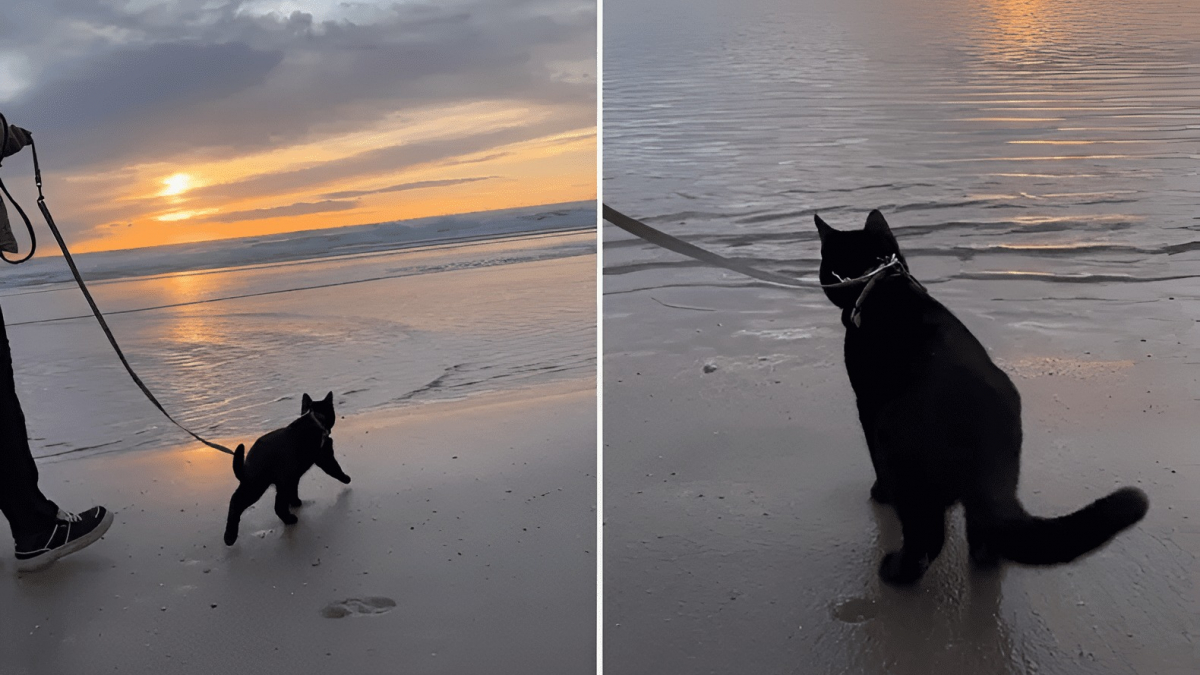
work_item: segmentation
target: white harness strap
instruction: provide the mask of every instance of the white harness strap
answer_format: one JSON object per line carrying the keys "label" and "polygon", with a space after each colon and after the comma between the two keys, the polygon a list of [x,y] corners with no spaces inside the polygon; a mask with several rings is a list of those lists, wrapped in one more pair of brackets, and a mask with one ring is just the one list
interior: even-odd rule
{"label": "white harness strap", "polygon": [[911,275],[901,262],[896,254],[892,254],[875,268],[858,277],[850,279],[841,279],[840,275],[834,274],[840,281],[830,284],[821,284],[822,288],[840,288],[847,287],[862,283],[864,286],[857,299],[851,315],[851,319],[856,327],[861,327],[861,307],[868,293],[887,270],[898,268],[901,273],[920,288],[924,288]]}
{"label": "white harness strap", "polygon": [[830,284],[821,284],[821,288],[836,288],[849,286],[864,282],[868,282],[877,275],[884,270],[900,264],[899,258],[894,254],[892,254],[880,264],[880,265],[858,277],[849,279],[844,279],[836,273],[833,273],[840,281]]}
{"label": "white harness strap", "polygon": [[313,420],[323,432],[322,439],[322,443],[330,437],[330,430],[321,423],[320,419],[316,416],[315,411],[310,408],[306,416],[311,416]]}

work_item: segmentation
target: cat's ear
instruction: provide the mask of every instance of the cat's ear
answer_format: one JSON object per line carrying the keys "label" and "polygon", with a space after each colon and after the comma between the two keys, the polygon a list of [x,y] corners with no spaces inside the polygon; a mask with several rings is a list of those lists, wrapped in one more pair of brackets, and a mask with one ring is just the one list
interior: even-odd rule
{"label": "cat's ear", "polygon": [[870,232],[876,232],[882,234],[890,234],[891,232],[888,224],[882,213],[877,208],[869,213],[864,230]]}
{"label": "cat's ear", "polygon": [[830,233],[834,232],[833,228],[831,227],[821,219],[819,215],[814,213],[814,219],[821,243],[824,242]]}
{"label": "cat's ear", "polygon": [[301,414],[306,414],[312,405],[312,400],[306,392],[302,397],[302,405]]}
{"label": "cat's ear", "polygon": [[322,401],[332,403],[333,399],[333,394],[331,390]]}

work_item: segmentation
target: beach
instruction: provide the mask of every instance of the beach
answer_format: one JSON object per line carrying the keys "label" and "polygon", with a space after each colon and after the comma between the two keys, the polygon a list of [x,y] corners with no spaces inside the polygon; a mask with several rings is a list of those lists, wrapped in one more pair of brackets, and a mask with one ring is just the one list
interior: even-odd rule
{"label": "beach", "polygon": [[285,528],[272,511],[270,493],[243,516],[240,539],[230,548],[220,542],[228,499],[236,485],[228,456],[195,444],[164,450],[102,455],[42,465],[41,487],[68,509],[102,502],[115,512],[115,525],[101,541],[37,573],[17,575],[10,555],[0,559],[0,600],[5,608],[0,640],[5,674],[136,672],[211,673],[225,670],[306,673],[341,671],[359,673],[586,672],[594,664],[595,568],[594,505],[595,381],[579,380],[396,412],[369,413],[340,419],[333,435],[340,463],[353,480],[345,486],[314,469],[300,483],[299,524]]}
{"label": "beach", "polygon": [[299,417],[301,395],[335,393],[335,455],[353,481],[345,486],[314,468],[300,482],[299,524],[285,528],[273,512],[271,491],[245,514],[235,546],[220,541],[230,496],[237,485],[229,456],[193,442],[149,404],[122,369],[75,287],[49,259],[0,293],[42,491],[70,511],[102,503],[115,513],[115,524],[101,541],[37,573],[17,574],[12,556],[0,556],[0,650],[8,673],[131,672],[209,673],[231,669],[276,672],[434,673],[587,671],[595,661],[595,262],[594,207],[588,206],[458,216],[424,226],[444,236],[427,241],[368,227],[174,248],[80,256],[80,267],[100,278],[91,288],[133,366],[174,416],[205,437],[233,448]]}
{"label": "beach", "polygon": [[[512,388],[595,375],[594,204],[584,208],[541,208],[451,217],[413,225],[405,222],[206,243],[83,255],[77,261],[131,365],[174,417],[200,434],[252,439],[298,412],[302,393],[318,397],[333,390],[338,413],[400,408]],[[0,292],[21,400],[28,422],[34,457],[49,460],[101,453],[173,447],[180,433],[148,403],[119,363],[61,259],[48,256],[15,268]],[[414,230],[441,239],[411,242]],[[73,423],[62,425],[63,411],[69,411]],[[446,241],[451,230],[461,237]]]}
{"label": "beach", "polygon": [[[965,322],[1014,381],[1022,396],[1024,433],[1020,497],[1031,513],[1065,515],[1124,484],[1145,489],[1152,505],[1146,519],[1097,552],[1067,566],[1038,569],[1005,564],[996,572],[973,572],[968,562],[960,507],[950,512],[945,550],[915,588],[889,588],[877,576],[879,561],[902,541],[894,512],[867,499],[874,477],[843,362],[840,314],[818,290],[773,289],[718,270],[696,268],[609,275],[605,279],[605,654],[612,672],[681,673],[882,673],[922,675],[968,673],[1193,673],[1200,627],[1197,556],[1200,552],[1200,465],[1194,452],[1200,345],[1192,316],[1200,316],[1200,286],[1185,284],[1123,286],[1009,282],[931,283],[927,288]],[[928,259],[910,258],[917,278],[927,278]]]}

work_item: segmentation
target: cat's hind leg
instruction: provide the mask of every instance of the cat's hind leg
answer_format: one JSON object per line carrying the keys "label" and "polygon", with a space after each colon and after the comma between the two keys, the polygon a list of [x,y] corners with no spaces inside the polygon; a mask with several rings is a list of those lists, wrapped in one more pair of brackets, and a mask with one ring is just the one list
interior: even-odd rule
{"label": "cat's hind leg", "polygon": [[870,489],[870,497],[872,501],[882,505],[887,505],[891,504],[893,499],[891,493],[886,484],[878,476]]}
{"label": "cat's hind leg", "polygon": [[998,524],[1004,520],[1023,517],[1026,513],[1017,498],[1019,470],[1019,437],[1006,439],[999,435],[992,440],[997,444],[984,447],[975,453],[980,462],[962,495],[970,559],[978,567],[992,567],[998,564],[1000,559],[995,540]]}
{"label": "cat's hind leg", "polygon": [[887,553],[878,572],[884,582],[895,585],[911,584],[920,579],[942,550],[945,536],[945,507],[934,502],[904,500],[896,503],[896,509],[902,525],[903,543],[900,550]]}
{"label": "cat's hind leg", "polygon": [[970,504],[965,504],[966,527],[970,559],[975,565],[985,568],[995,567],[999,562],[1000,558],[991,540],[991,532],[990,519],[981,515],[978,507],[972,508]]}
{"label": "cat's hind leg", "polygon": [[232,545],[238,537],[238,529],[242,513],[261,498],[270,483],[253,481],[243,481],[235,491],[231,498],[224,538],[225,545]]}
{"label": "cat's hind leg", "polygon": [[292,504],[298,501],[298,479],[295,484],[285,481],[276,484],[275,512],[282,521],[287,525],[292,525],[298,522],[298,518],[289,511]]}

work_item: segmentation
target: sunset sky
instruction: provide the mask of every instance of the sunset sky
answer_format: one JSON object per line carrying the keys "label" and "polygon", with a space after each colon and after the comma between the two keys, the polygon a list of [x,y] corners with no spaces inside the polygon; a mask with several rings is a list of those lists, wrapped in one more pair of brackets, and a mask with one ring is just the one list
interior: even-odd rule
{"label": "sunset sky", "polygon": [[[0,113],[34,133],[44,171],[48,201],[73,250],[81,252],[341,226],[595,198],[596,3],[570,0],[369,0],[351,3],[334,0],[6,0],[0,10]],[[36,211],[28,150],[6,160],[0,174],[26,208]]]}

